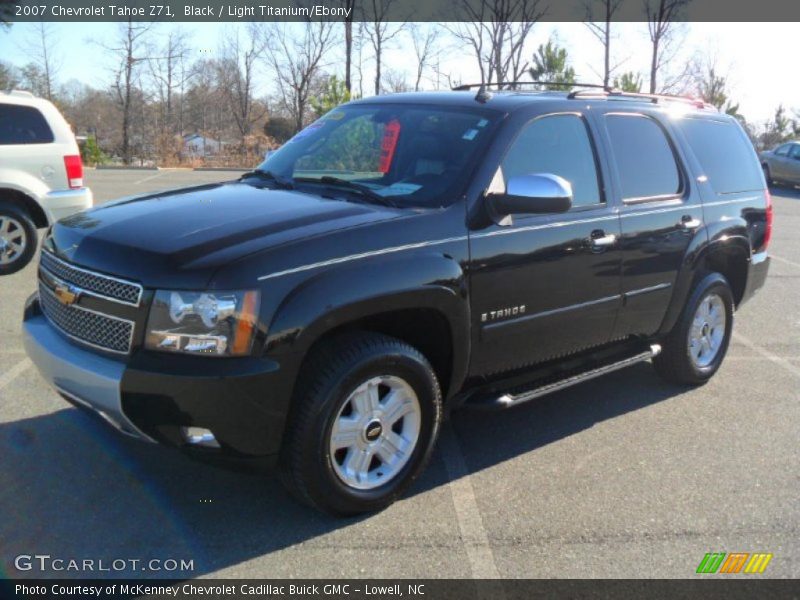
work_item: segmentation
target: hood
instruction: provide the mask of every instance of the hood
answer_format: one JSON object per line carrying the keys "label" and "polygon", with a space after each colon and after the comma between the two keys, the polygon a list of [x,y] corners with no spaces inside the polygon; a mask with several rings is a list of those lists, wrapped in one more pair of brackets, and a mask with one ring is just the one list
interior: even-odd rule
{"label": "hood", "polygon": [[334,231],[392,219],[402,215],[399,211],[383,207],[329,199],[297,191],[269,189],[239,182],[203,186],[121,200],[62,219],[54,225],[46,243],[49,249],[66,260],[87,268],[136,280],[149,287],[191,288],[204,286],[217,268],[250,254],[288,243]]}

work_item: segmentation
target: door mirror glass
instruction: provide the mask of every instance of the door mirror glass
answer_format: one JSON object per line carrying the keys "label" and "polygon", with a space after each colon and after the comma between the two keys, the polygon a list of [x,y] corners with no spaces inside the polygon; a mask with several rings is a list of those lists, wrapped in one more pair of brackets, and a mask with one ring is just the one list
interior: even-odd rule
{"label": "door mirror glass", "polygon": [[571,209],[573,196],[572,187],[568,181],[558,175],[548,174],[534,174],[530,175],[519,175],[509,178],[504,193],[491,194],[490,198],[493,206],[502,215],[562,213]]}

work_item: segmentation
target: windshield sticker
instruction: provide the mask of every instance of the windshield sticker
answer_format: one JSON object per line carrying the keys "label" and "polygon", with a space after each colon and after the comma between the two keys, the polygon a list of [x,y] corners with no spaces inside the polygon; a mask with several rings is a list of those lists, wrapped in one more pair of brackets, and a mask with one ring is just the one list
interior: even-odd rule
{"label": "windshield sticker", "polygon": [[381,149],[379,165],[379,171],[382,173],[388,173],[391,167],[392,161],[399,137],[401,127],[400,123],[397,119],[393,119],[385,126],[381,143]]}
{"label": "windshield sticker", "polygon": [[290,142],[295,142],[300,140],[306,137],[313,132],[318,129],[324,127],[326,123],[322,120],[319,120],[309,125],[291,138]]}
{"label": "windshield sticker", "polygon": [[484,127],[488,124],[488,120],[486,119],[482,119],[477,123],[477,127],[482,128]]}
{"label": "windshield sticker", "polygon": [[397,182],[389,186],[376,190],[376,193],[382,196],[392,196],[412,194],[421,188],[423,186],[415,184],[401,182]]}
{"label": "windshield sticker", "polygon": [[464,133],[464,134],[461,139],[468,140],[473,140],[478,134],[479,133],[477,129],[471,129]]}

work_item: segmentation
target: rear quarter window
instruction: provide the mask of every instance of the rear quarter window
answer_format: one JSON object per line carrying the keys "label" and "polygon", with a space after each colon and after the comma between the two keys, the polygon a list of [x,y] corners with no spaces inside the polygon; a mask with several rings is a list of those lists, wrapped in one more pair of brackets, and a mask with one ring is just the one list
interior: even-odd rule
{"label": "rear quarter window", "polygon": [[0,145],[37,144],[53,143],[54,135],[45,118],[36,108],[11,104],[0,104]]}
{"label": "rear quarter window", "polygon": [[718,194],[725,194],[760,190],[764,188],[760,165],[751,144],[741,130],[738,124],[732,121],[718,121],[709,119],[683,118],[678,124],[697,159],[713,190]]}

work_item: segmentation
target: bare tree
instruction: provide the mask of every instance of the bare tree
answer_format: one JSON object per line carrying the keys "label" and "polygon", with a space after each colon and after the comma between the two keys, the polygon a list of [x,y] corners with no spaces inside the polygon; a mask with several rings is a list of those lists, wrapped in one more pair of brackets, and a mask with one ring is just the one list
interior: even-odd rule
{"label": "bare tree", "polygon": [[303,127],[307,112],[309,99],[313,93],[313,88],[326,64],[324,59],[333,45],[333,22],[320,21],[298,24],[270,23],[267,32],[266,56],[267,62],[277,84],[278,103],[291,116],[298,131]]}
{"label": "bare tree", "polygon": [[[612,29],[611,25],[614,15],[620,7],[623,0],[587,0],[585,4],[586,14],[586,25],[594,36],[601,42],[604,50],[604,60],[603,83],[604,87],[609,87],[612,73],[616,67],[611,65],[611,55]],[[599,4],[601,20],[595,20],[596,14],[595,7]]]}
{"label": "bare tree", "polygon": [[242,28],[235,28],[224,37],[219,50],[220,58],[216,63],[217,71],[217,80],[221,91],[234,118],[238,132],[242,138],[250,134],[254,121],[264,115],[255,112],[254,93],[256,63],[262,56],[265,48],[264,35],[257,23],[249,23],[243,34]]}
{"label": "bare tree", "polygon": [[676,34],[679,30],[676,26],[676,20],[691,0],[644,0],[644,8],[648,24],[648,30],[652,49],[650,75],[650,93],[656,93],[659,89],[657,80],[660,72],[675,54],[675,43]]}
{"label": "bare tree", "polygon": [[392,69],[388,69],[385,74],[384,80],[382,86],[382,91],[385,93],[393,93],[408,92],[412,90],[412,86],[408,82],[405,73]]}
{"label": "bare tree", "polygon": [[393,16],[391,12],[392,5],[396,3],[396,0],[365,0],[362,9],[362,17],[365,23],[365,31],[372,45],[375,64],[375,71],[374,90],[376,95],[380,94],[381,90],[382,63],[383,53],[388,43],[398,35],[405,27],[405,22],[399,23],[389,21]]}
{"label": "bare tree", "polygon": [[416,75],[414,87],[414,91],[419,91],[425,71],[431,66],[439,48],[439,41],[442,31],[435,25],[422,26],[416,23],[412,23],[409,27],[410,35],[416,59]]}
{"label": "bare tree", "polygon": [[132,157],[131,150],[131,138],[130,134],[134,103],[140,98],[141,94],[137,94],[138,71],[142,63],[148,59],[145,53],[146,47],[146,36],[152,25],[148,23],[130,21],[120,24],[117,37],[112,45],[101,45],[104,49],[113,54],[117,62],[114,74],[113,88],[117,102],[122,112],[122,131],[121,152],[124,164],[129,165]]}
{"label": "bare tree", "polygon": [[19,85],[20,81],[18,71],[13,65],[4,61],[0,61],[0,91],[12,90]]}
{"label": "bare tree", "polygon": [[40,21],[33,25],[36,34],[30,38],[31,42],[27,45],[26,52],[41,74],[41,94],[52,101],[55,89],[55,82],[61,64],[57,58],[57,42],[51,23]]}
{"label": "bare tree", "polygon": [[356,0],[338,0],[339,5],[345,9],[346,13],[343,22],[345,33],[345,85],[348,92],[352,92],[352,72],[354,44],[353,31],[353,25],[355,18],[355,12]]}
{"label": "bare tree", "polygon": [[455,24],[449,28],[454,37],[472,50],[480,71],[482,83],[497,83],[520,80],[527,69],[528,61],[523,62],[523,54],[526,41],[533,27],[547,13],[543,0],[461,0],[458,5],[462,22]]}
{"label": "bare tree", "polygon": [[[182,132],[183,124],[183,104],[182,100],[186,85],[195,73],[186,63],[191,51],[188,42],[188,36],[182,29],[173,29],[168,32],[164,44],[160,47],[150,47],[149,52],[148,63],[151,77],[162,108],[161,113],[163,125],[171,132],[178,131]],[[177,108],[178,116],[176,124],[175,106],[176,96],[179,104]]]}

